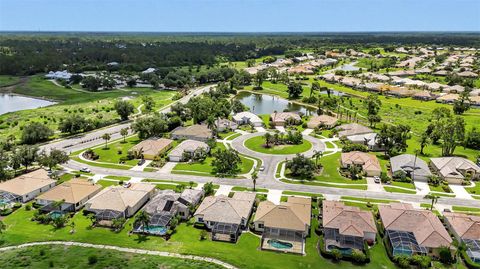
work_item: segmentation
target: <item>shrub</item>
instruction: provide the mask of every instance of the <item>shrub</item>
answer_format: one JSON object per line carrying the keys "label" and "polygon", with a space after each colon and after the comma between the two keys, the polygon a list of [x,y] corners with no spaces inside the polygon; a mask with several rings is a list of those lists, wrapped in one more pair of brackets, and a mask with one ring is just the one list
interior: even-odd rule
{"label": "shrub", "polygon": [[98,261],[98,257],[95,255],[90,255],[88,258],[88,264],[91,265],[96,264]]}
{"label": "shrub", "polygon": [[28,203],[25,207],[26,212],[27,211],[30,211],[32,208],[33,207],[29,204]]}
{"label": "shrub", "polygon": [[200,239],[201,241],[206,240],[208,236],[208,232],[206,230],[202,230],[200,233]]}
{"label": "shrub", "polygon": [[431,259],[429,256],[419,255],[414,255],[411,257],[411,261],[414,265],[415,264],[420,268],[429,268],[431,263]]}
{"label": "shrub", "polygon": [[367,257],[366,256],[362,251],[355,249],[352,252],[352,256],[351,256],[354,262],[359,263],[365,263],[367,261]]}
{"label": "shrub", "polygon": [[331,253],[330,251],[333,260],[338,261],[341,259],[342,259],[342,253],[337,249],[333,249],[332,251],[331,249]]}
{"label": "shrub", "polygon": [[409,256],[403,255],[399,255],[394,257],[394,261],[397,263],[400,268],[409,268],[410,266],[410,260]]}
{"label": "shrub", "polygon": [[442,247],[439,252],[440,261],[445,264],[451,264],[454,262],[454,258],[451,253],[450,249],[447,247]]}

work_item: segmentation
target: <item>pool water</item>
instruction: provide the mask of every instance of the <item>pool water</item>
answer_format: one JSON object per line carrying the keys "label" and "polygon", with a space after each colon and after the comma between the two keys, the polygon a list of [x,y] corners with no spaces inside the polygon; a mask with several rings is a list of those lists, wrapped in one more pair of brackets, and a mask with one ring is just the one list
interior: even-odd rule
{"label": "pool water", "polygon": [[332,245],[327,246],[328,250],[338,249],[343,255],[351,255],[353,250],[350,248],[343,248]]}
{"label": "pool water", "polygon": [[279,249],[289,249],[293,247],[294,246],[290,243],[277,240],[271,239],[267,241],[268,244],[273,247]]}
{"label": "pool water", "polygon": [[63,216],[64,215],[60,212],[54,211],[50,212],[49,214],[52,219],[56,219]]}
{"label": "pool water", "polygon": [[[161,235],[165,235],[167,232],[167,228],[163,226],[148,226],[145,228],[145,232],[152,234]],[[139,231],[143,231],[143,228],[140,228]]]}

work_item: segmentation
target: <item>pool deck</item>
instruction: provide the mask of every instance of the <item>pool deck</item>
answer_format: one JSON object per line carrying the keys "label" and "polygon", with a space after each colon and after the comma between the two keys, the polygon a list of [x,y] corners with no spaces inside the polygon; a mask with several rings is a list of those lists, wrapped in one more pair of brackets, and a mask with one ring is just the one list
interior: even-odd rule
{"label": "pool deck", "polygon": [[290,243],[293,245],[292,248],[288,249],[282,249],[276,248],[268,244],[268,240],[275,240],[277,239],[269,238],[263,238],[262,243],[261,249],[264,250],[269,250],[281,252],[285,252],[299,254],[304,255],[305,253],[303,252],[304,246],[303,248],[304,242],[292,241],[284,240],[280,240],[282,241]]}

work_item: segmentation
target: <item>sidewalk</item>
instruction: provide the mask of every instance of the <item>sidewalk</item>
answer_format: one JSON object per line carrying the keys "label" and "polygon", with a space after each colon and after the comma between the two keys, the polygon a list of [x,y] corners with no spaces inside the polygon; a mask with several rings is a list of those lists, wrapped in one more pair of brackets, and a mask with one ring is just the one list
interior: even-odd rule
{"label": "sidewalk", "polygon": [[220,185],[219,189],[216,191],[215,196],[223,195],[228,196],[231,191],[232,187],[233,186],[227,185]]}
{"label": "sidewalk", "polygon": [[280,190],[276,190],[270,189],[268,192],[267,196],[267,200],[277,205],[279,205],[281,201],[282,192],[284,191]]}

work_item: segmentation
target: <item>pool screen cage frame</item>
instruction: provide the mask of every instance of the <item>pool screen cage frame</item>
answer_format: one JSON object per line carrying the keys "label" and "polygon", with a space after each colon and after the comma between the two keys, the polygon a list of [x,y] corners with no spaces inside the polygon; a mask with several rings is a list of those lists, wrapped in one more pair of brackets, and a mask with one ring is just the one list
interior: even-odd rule
{"label": "pool screen cage frame", "polygon": [[107,209],[103,210],[99,210],[95,212],[95,217],[97,221],[113,221],[114,219],[123,218],[125,217],[123,212]]}
{"label": "pool screen cage frame", "polygon": [[467,247],[466,253],[470,258],[473,261],[480,264],[480,240],[470,239],[463,239],[463,241]]}
{"label": "pool screen cage frame", "polygon": [[12,203],[18,201],[21,196],[10,193],[11,192],[0,191],[0,201],[2,201],[7,204],[10,203]]}
{"label": "pool screen cage frame", "polygon": [[398,251],[401,254],[407,254],[407,251],[411,255],[417,254],[424,255],[428,254],[428,249],[418,244],[417,240],[412,232],[400,231],[391,230],[387,230],[386,232],[390,243],[392,247],[392,251],[394,255],[399,254]]}
{"label": "pool screen cage frame", "polygon": [[237,239],[240,232],[240,226],[239,224],[225,223],[215,223],[211,230],[213,236],[217,235],[215,234],[233,235],[235,236],[235,240]]}
{"label": "pool screen cage frame", "polygon": [[281,240],[285,241],[302,242],[303,242],[304,238],[304,236],[303,232],[290,230],[276,228],[266,227],[264,229],[263,236],[261,237],[265,238]]}

